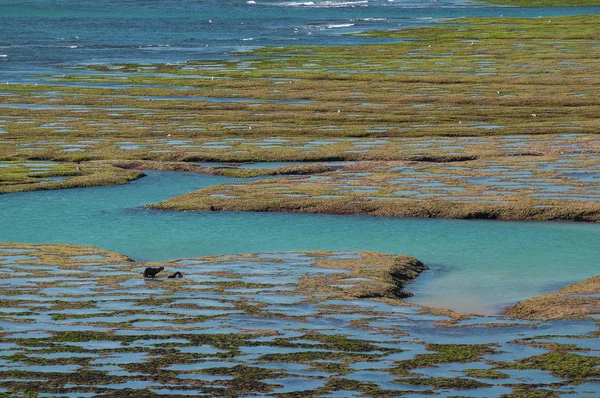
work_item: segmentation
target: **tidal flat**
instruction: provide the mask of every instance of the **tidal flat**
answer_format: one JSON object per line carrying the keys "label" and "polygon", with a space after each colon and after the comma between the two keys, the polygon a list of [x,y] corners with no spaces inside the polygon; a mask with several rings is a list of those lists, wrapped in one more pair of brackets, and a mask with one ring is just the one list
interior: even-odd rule
{"label": "tidal flat", "polygon": [[[212,256],[143,264],[114,252],[84,246],[1,243],[0,266],[2,342],[0,346],[0,379],[4,395],[73,396],[173,395],[242,396],[426,396],[489,396],[503,394],[514,396],[554,396],[562,393],[598,395],[598,319],[599,307],[582,319],[522,319],[504,316],[479,316],[423,307],[403,301],[414,278],[427,267],[412,257],[369,252],[337,251],[268,253]],[[153,279],[140,276],[146,266],[166,268]],[[183,272],[183,278],[166,278],[175,271]]]}
{"label": "tidal flat", "polygon": [[473,219],[598,221],[600,216],[599,192],[600,163],[583,158],[521,156],[496,159],[438,163],[430,162],[373,162],[365,161],[342,165],[335,171],[233,184],[213,186],[161,202],[150,207],[163,210],[260,211],[295,212],[338,214],[357,214],[381,216]]}
{"label": "tidal flat", "polygon": [[[175,63],[105,62],[81,64],[0,85],[0,195],[3,235],[27,242],[75,242],[136,251],[153,262],[136,261],[118,252],[86,246],[0,243],[0,396],[274,396],[278,397],[423,396],[511,396],[515,397],[600,396],[599,286],[596,274],[594,236],[600,216],[600,101],[598,15],[558,16],[540,18],[476,17],[439,20],[425,27],[347,33],[367,44],[356,46],[276,46],[247,49],[216,60],[206,59]],[[456,220],[434,220],[432,225],[388,218],[399,217],[540,221],[473,228]],[[180,176],[211,174],[212,182],[186,181],[179,186],[148,170],[175,171]],[[173,260],[165,253],[194,253],[200,249],[222,254]],[[554,6],[553,1],[508,0],[515,6]],[[155,280],[141,278],[144,267],[166,267]],[[272,214],[260,212],[311,213],[328,221]],[[298,246],[340,247],[351,250],[298,251]],[[428,306],[422,297],[433,289],[444,291]],[[326,214],[379,216],[341,221]],[[28,227],[11,211],[27,210]],[[265,253],[265,248],[281,246],[295,251]],[[424,260],[397,254],[406,248]],[[357,250],[376,246],[391,253]],[[590,221],[586,224],[549,223],[555,221]],[[456,311],[457,306],[488,311]],[[597,7],[597,0],[575,3]],[[178,270],[184,278],[165,278]],[[56,193],[49,190],[84,187]],[[438,283],[419,283],[423,277]]]}
{"label": "tidal flat", "polygon": [[[42,84],[8,84],[2,87],[0,100],[3,111],[0,151],[2,192],[124,183],[141,175],[120,169],[149,169],[191,171],[239,177],[298,173],[306,178],[293,177],[277,183],[270,179],[240,186],[213,188],[158,204],[158,208],[180,210],[288,211],[422,217],[598,221],[597,169],[599,164],[597,68],[598,46],[594,44],[598,15],[544,18],[468,18],[445,21],[428,27],[361,34],[374,40],[385,38],[394,42],[347,47],[269,47],[238,55],[234,59],[193,61],[180,64],[126,64],[81,66],[62,76],[46,76]],[[235,167],[202,167],[202,161],[240,164],[256,162],[301,162],[326,164],[301,165],[276,171]],[[42,173],[12,166],[31,161],[62,163],[61,169]],[[336,169],[326,162],[357,162]]]}

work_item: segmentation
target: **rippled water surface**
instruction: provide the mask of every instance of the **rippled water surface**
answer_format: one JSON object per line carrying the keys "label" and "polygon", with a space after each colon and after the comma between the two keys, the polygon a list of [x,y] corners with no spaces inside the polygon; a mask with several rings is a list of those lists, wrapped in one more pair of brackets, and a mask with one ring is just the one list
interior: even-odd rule
{"label": "rippled water surface", "polygon": [[0,241],[39,243],[73,243],[97,246],[123,253],[137,260],[162,260],[225,253],[241,253],[301,250],[369,250],[413,255],[433,268],[423,274],[412,287],[416,302],[461,310],[494,313],[515,302],[597,274],[600,255],[600,226],[596,224],[547,222],[543,223],[381,218],[368,217],[262,213],[198,212],[166,212],[143,209],[143,205],[206,186],[232,182],[236,179],[186,173],[148,172],[148,176],[127,185],[119,186],[8,194],[0,196]]}

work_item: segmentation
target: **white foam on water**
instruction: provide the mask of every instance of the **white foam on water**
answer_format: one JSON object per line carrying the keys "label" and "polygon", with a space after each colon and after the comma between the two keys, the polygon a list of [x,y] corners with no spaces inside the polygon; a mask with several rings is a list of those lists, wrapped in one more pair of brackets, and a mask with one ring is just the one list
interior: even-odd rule
{"label": "white foam on water", "polygon": [[330,1],[316,2],[312,1],[300,2],[286,2],[278,3],[279,6],[298,7],[308,7],[331,8],[347,7],[368,6],[368,0],[359,0],[357,1]]}
{"label": "white foam on water", "polygon": [[326,25],[326,28],[329,29],[342,28],[354,26],[354,24],[352,23],[346,23],[344,24],[330,24]]}
{"label": "white foam on water", "polygon": [[335,24],[317,25],[311,25],[307,26],[307,29],[316,30],[336,29],[345,28],[351,27],[355,25],[354,23],[343,23],[339,24]]}

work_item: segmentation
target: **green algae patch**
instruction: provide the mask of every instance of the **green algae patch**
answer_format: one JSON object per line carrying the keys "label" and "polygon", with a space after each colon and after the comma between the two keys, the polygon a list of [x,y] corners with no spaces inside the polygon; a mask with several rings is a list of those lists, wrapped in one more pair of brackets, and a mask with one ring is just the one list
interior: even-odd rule
{"label": "green algae patch", "polygon": [[116,167],[94,163],[67,163],[21,162],[2,163],[6,167],[0,167],[0,194],[7,193],[40,190],[48,190],[113,185],[120,185],[142,177],[143,173],[132,170],[126,170]]}
{"label": "green algae patch", "polygon": [[534,386],[519,385],[514,387],[513,393],[504,395],[505,397],[510,398],[556,398],[560,396],[556,392],[544,389],[539,389]]}
{"label": "green algae patch", "polygon": [[[347,336],[339,335],[325,335],[317,333],[310,333],[302,337],[302,339],[312,342],[319,342],[323,348],[342,351],[376,351],[382,349],[378,346],[361,340],[348,338]],[[386,351],[395,351],[393,350],[383,350]]]}
{"label": "green algae patch", "polygon": [[508,375],[499,371],[491,369],[469,369],[465,371],[465,375],[469,377],[488,379],[505,379],[509,377]]}
{"label": "green algae patch", "polygon": [[554,352],[522,360],[516,365],[517,368],[530,369],[540,369],[549,371],[556,376],[578,381],[600,376],[600,358],[596,357],[588,357],[566,352]]}
{"label": "green algae patch", "polygon": [[547,319],[571,319],[584,318],[596,314],[600,314],[600,276],[595,276],[580,282],[572,284],[557,292],[539,296],[523,301],[507,309],[504,313],[505,315],[517,318],[530,319],[542,318]]}
{"label": "green algae patch", "polygon": [[482,355],[494,353],[495,351],[490,345],[476,344],[428,344],[427,349],[435,352],[430,354],[422,354],[418,355],[413,359],[398,362],[393,370],[397,374],[401,376],[411,375],[411,370],[418,368],[435,366],[436,364],[451,363],[463,363],[474,362],[481,359]]}
{"label": "green algae patch", "polygon": [[525,0],[486,0],[484,1],[475,1],[476,4],[486,3],[491,4],[495,4],[504,6],[523,7],[595,7],[600,6],[600,1],[596,0]]}
{"label": "green algae patch", "polygon": [[421,385],[430,385],[434,387],[434,389],[442,389],[465,390],[470,389],[490,387],[492,385],[475,380],[456,377],[452,378],[442,377],[433,377],[429,378],[405,378],[398,384]]}
{"label": "green algae patch", "polygon": [[270,168],[239,168],[240,163],[234,163],[216,167],[208,167],[188,162],[151,161],[149,160],[121,160],[117,161],[98,161],[94,163],[107,164],[123,169],[146,170],[172,171],[183,172],[192,172],[238,178],[249,178],[263,176],[294,175],[306,175],[320,173],[334,170],[334,167],[325,165],[321,163],[313,163],[285,166]]}

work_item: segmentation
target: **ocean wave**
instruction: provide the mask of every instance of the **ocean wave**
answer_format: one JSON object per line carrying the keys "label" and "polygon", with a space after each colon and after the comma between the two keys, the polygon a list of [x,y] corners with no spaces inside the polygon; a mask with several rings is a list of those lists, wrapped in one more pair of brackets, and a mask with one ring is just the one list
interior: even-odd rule
{"label": "ocean wave", "polygon": [[354,26],[354,24],[352,23],[345,23],[343,24],[331,24],[325,25],[325,28],[330,29],[342,28]]}
{"label": "ocean wave", "polygon": [[147,44],[145,45],[137,46],[133,46],[133,48],[152,49],[156,49],[172,47],[181,47],[175,44]]}
{"label": "ocean wave", "polygon": [[315,4],[314,2],[310,1],[308,2],[290,2],[278,3],[278,5],[285,6],[293,6],[291,7],[298,6],[314,6]]}
{"label": "ocean wave", "polygon": [[306,28],[310,30],[320,30],[331,29],[346,28],[351,27],[355,25],[354,23],[343,23],[339,24],[335,24],[317,25],[308,25]]}
{"label": "ocean wave", "polygon": [[368,6],[368,0],[357,0],[355,1],[320,1],[290,2],[286,2],[276,3],[280,6],[295,7],[304,7],[327,8],[354,7],[361,6]]}

